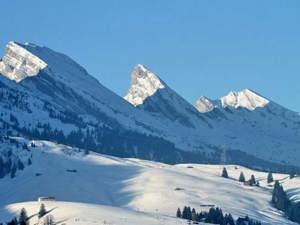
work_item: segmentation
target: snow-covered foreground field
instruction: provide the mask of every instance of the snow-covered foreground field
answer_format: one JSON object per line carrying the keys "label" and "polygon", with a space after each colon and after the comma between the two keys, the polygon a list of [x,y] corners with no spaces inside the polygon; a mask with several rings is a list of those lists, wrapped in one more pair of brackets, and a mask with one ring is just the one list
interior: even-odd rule
{"label": "snow-covered foreground field", "polygon": [[[139,224],[148,225],[178,225],[187,224],[187,222],[183,220],[179,220],[173,217],[146,213],[133,211],[133,210],[107,206],[80,203],[66,202],[49,202],[45,203],[47,210],[54,210],[50,212],[54,217],[56,223],[61,224],[91,225],[134,225],[141,225]],[[23,203],[19,203],[7,206],[5,211],[0,212],[6,220],[10,220],[13,214],[18,214],[22,207],[26,208],[29,216],[36,214],[39,210],[40,204],[37,202],[27,202]],[[39,217],[35,216],[30,220],[30,224],[35,224],[38,222],[38,218]],[[6,213],[9,211],[11,213]]]}
{"label": "snow-covered foreground field", "polygon": [[[87,156],[80,150],[48,142],[36,142],[37,148],[30,148],[33,155],[32,165],[28,166],[22,171],[17,172],[16,177],[12,179],[8,176],[0,180],[0,219],[4,221],[11,218],[24,206],[30,215],[36,213],[40,204],[35,201],[41,196],[54,196],[57,201],[45,204],[48,209],[55,208],[53,214],[56,219],[66,224],[186,224],[186,222],[175,218],[176,209],[188,205],[199,211],[206,208],[200,205],[213,205],[221,207],[225,213],[231,213],[235,217],[248,215],[254,219],[260,220],[266,224],[294,224],[283,217],[282,213],[277,210],[270,204],[272,187],[268,187],[266,182],[267,174],[250,170],[239,166],[226,166],[230,177],[238,179],[240,172],[243,171],[247,180],[253,173],[260,182],[261,187],[250,187],[242,184],[233,179],[225,179],[220,176],[223,166],[207,165],[177,165],[173,166],[159,163],[134,159],[123,159],[91,153]],[[292,198],[296,200],[300,200],[300,178],[290,180],[286,174],[274,174],[274,178],[282,181]]]}

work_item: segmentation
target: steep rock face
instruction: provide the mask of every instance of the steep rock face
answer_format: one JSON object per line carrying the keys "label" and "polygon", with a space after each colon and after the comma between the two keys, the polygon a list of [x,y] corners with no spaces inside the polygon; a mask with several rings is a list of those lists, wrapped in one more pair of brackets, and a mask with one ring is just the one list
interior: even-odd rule
{"label": "steep rock face", "polygon": [[246,89],[239,92],[231,91],[228,95],[223,97],[220,100],[223,108],[229,106],[235,108],[241,107],[250,110],[254,110],[259,107],[263,107],[267,105],[270,101],[266,99],[253,91]]}
{"label": "steep rock face", "polygon": [[160,89],[164,89],[166,87],[165,86],[161,80],[153,73],[140,64],[138,64],[134,69],[131,75],[131,85],[128,91],[128,94],[123,98],[126,100],[132,104],[132,105],[137,106],[143,104],[145,100],[149,97],[153,95]]}
{"label": "steep rock face", "polygon": [[28,51],[24,48],[14,42],[9,42],[6,47],[5,53],[3,58],[0,62],[0,73],[1,73],[8,78],[17,82],[19,82],[26,78],[26,77],[35,76],[39,73],[40,70],[44,69],[47,65],[46,63]]}
{"label": "steep rock face", "polygon": [[199,112],[204,113],[212,111],[214,108],[214,104],[210,101],[212,100],[210,100],[204,96],[202,96],[196,101],[195,106],[195,107]]}
{"label": "steep rock face", "polygon": [[134,69],[131,76],[131,85],[127,95],[123,98],[136,107],[162,118],[166,118],[171,121],[179,124],[189,128],[196,128],[197,126],[212,127],[205,118],[201,116],[194,107],[163,82],[158,76],[141,65],[137,65]]}

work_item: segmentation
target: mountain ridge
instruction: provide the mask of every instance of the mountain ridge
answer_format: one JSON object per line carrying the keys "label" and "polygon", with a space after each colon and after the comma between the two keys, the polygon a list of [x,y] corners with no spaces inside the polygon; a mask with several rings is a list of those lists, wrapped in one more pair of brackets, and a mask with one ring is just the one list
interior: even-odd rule
{"label": "mountain ridge", "polygon": [[[254,111],[244,107],[239,107],[242,104],[231,104],[236,107],[215,107],[207,113],[201,113],[155,74],[142,65],[137,65],[132,74],[133,93],[142,93],[145,89],[145,95],[141,97],[137,94],[138,104],[131,104],[127,101],[105,87],[82,67],[66,55],[54,51],[48,48],[32,44],[18,44],[47,65],[34,76],[22,76],[22,80],[17,82],[9,79],[1,71],[0,82],[1,110],[0,125],[4,133],[26,135],[26,137],[50,140],[79,147],[86,147],[99,152],[124,157],[135,157],[171,163],[186,162],[200,162],[221,163],[226,148],[226,161],[231,164],[242,158],[239,162],[245,165],[266,169],[272,167],[283,168],[290,164],[296,166],[300,155],[296,149],[300,146],[299,139],[300,116],[272,102],[261,101],[264,107],[256,107]],[[13,64],[15,55],[10,51],[6,51],[5,62],[12,70],[20,65],[24,66],[28,65],[26,57],[21,57],[21,63]],[[253,102],[249,101],[244,106],[254,107]],[[144,82],[148,75],[152,78]],[[278,157],[281,153],[285,157]]]}

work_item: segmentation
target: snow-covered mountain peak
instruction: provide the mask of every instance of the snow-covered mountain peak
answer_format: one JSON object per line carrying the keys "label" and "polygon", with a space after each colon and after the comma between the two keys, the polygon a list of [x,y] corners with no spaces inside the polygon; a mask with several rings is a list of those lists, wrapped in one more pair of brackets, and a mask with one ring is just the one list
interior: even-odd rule
{"label": "snow-covered mountain peak", "polygon": [[199,112],[204,113],[212,111],[214,109],[214,105],[211,100],[204,96],[202,96],[196,101],[195,106],[195,107]]}
{"label": "snow-covered mountain peak", "polygon": [[244,89],[244,90],[238,92],[234,91],[232,91],[227,95],[223,97],[219,100],[221,100],[222,107],[226,107],[228,106],[236,108],[240,107],[245,108],[249,110],[254,110],[259,107],[263,107],[267,105],[270,101],[253,91],[248,89]]}
{"label": "snow-covered mountain peak", "polygon": [[11,41],[6,46],[5,53],[0,63],[0,73],[8,78],[17,82],[21,81],[27,77],[36,76],[40,70],[45,68],[48,64],[35,55],[30,52],[25,48],[21,45],[15,42]]}
{"label": "snow-covered mountain peak", "polygon": [[128,91],[128,94],[123,98],[135,106],[142,105],[146,98],[147,98],[151,96],[156,93],[157,90],[162,89],[166,87],[164,83],[159,77],[149,70],[144,66],[140,64],[138,64],[134,69],[131,75],[131,85]]}

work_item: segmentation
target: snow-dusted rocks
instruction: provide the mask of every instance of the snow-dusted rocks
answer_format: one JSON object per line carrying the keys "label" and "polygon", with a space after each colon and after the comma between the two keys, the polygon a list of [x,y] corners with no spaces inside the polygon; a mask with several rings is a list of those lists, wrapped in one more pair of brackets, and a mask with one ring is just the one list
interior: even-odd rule
{"label": "snow-dusted rocks", "polygon": [[8,78],[17,82],[21,81],[27,77],[36,76],[40,70],[45,68],[48,65],[44,61],[39,58],[28,51],[20,45],[14,42],[9,42],[6,47],[4,56],[0,62],[0,73]]}
{"label": "snow-dusted rocks", "polygon": [[196,101],[195,106],[195,107],[199,112],[204,113],[212,111],[214,108],[214,104],[210,101],[212,100],[210,100],[204,96],[202,96]]}
{"label": "snow-dusted rocks", "polygon": [[145,100],[146,99],[154,94],[157,90],[165,88],[165,87],[162,81],[157,76],[142,65],[138,64],[134,69],[131,75],[131,85],[128,91],[128,94],[123,98],[135,106],[142,105]]}
{"label": "snow-dusted rocks", "polygon": [[259,107],[263,107],[267,105],[270,101],[251,90],[247,89],[238,92],[232,91],[227,95],[223,97],[219,100],[221,100],[222,107],[226,107],[228,106],[236,108],[240,107],[245,108],[249,110],[254,110]]}

